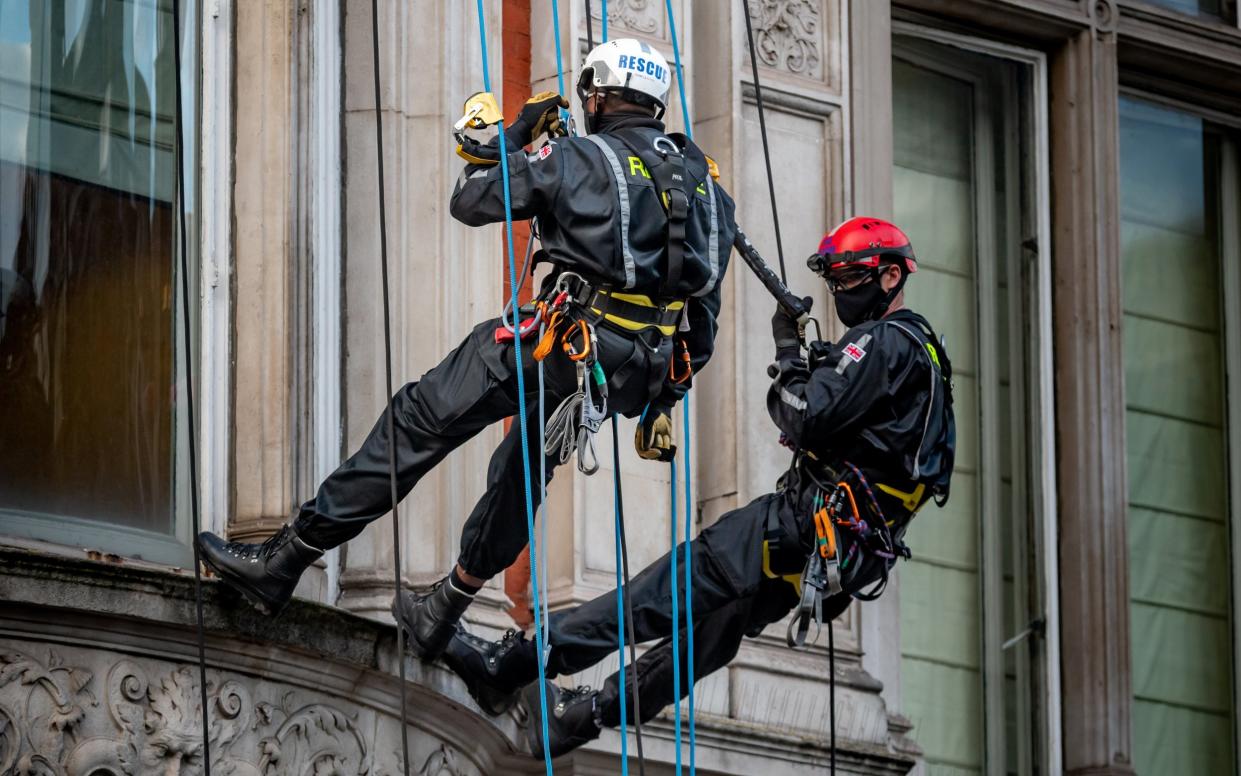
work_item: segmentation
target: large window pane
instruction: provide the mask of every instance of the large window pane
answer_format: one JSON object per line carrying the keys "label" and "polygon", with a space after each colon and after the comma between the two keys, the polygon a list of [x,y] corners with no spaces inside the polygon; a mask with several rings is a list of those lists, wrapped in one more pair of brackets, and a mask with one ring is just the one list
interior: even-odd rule
{"label": "large window pane", "polygon": [[1229,589],[1227,448],[1221,282],[1220,139],[1196,117],[1131,99],[1121,100],[1121,218],[1128,481],[1135,766],[1140,773],[1233,773],[1232,645]]}
{"label": "large window pane", "polygon": [[1017,446],[1025,444],[1025,401],[1020,386],[1027,344],[1021,340],[1022,292],[1010,279],[1020,275],[1022,157],[1017,147],[1021,69],[1005,60],[900,38],[893,68],[894,106],[894,200],[896,220],[909,235],[919,258],[919,270],[907,289],[909,306],[926,315],[945,340],[953,361],[957,448],[951,500],[943,510],[929,510],[912,523],[907,536],[914,558],[900,569],[903,708],[914,724],[913,736],[923,750],[929,774],[979,774],[1001,768],[1015,774],[1030,773],[1032,704],[1017,701],[1028,688],[1026,647],[1003,652],[1000,644],[1030,621],[1027,606],[1013,604],[1028,591],[1028,573],[1016,570],[1025,560],[1027,505]]}
{"label": "large window pane", "polygon": [[19,516],[40,516],[51,525],[87,521],[167,535],[174,531],[174,244],[175,228],[173,27],[170,0],[0,0],[0,398],[0,512],[0,521],[14,526]]}

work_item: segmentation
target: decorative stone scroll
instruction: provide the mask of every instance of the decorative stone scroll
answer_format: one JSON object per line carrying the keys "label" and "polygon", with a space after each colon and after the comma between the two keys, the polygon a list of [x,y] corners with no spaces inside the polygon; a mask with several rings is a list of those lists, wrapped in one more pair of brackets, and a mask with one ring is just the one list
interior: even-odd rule
{"label": "decorative stone scroll", "polygon": [[821,78],[823,74],[822,63],[821,9],[819,0],[751,0],[750,10],[759,62],[763,66],[810,78]]}
{"label": "decorative stone scroll", "polygon": [[[663,3],[656,0],[609,0],[608,5],[608,27],[617,27],[648,35],[660,35]],[[602,3],[596,2],[591,4],[591,17],[597,20],[602,20]]]}
{"label": "decorative stone scroll", "polygon": [[[112,664],[103,683],[88,669],[68,666],[50,649],[45,660],[21,652],[0,648],[0,773],[21,776],[184,776],[203,773],[202,718],[197,670],[186,665],[153,675],[134,661],[122,658]],[[371,773],[371,761],[354,716],[327,704],[300,701],[295,692],[288,692],[277,702],[253,702],[249,689],[236,681],[208,677],[212,771],[223,776],[274,776],[286,774],[312,774],[316,776],[360,776]],[[423,768],[434,776],[453,772],[450,758],[444,767]],[[441,757],[452,758],[446,749]]]}

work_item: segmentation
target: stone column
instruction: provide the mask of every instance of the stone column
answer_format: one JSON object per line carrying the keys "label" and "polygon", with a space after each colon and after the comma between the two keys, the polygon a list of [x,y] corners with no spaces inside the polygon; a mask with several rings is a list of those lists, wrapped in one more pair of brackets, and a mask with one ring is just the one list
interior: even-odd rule
{"label": "stone column", "polygon": [[[474,4],[445,0],[414,4],[394,0],[379,3],[380,58],[395,387],[419,377],[461,341],[475,323],[498,314],[503,303],[499,267],[503,246],[503,227],[468,228],[451,219],[447,204],[463,163],[454,153],[450,127],[467,95],[483,88]],[[344,10],[345,270],[345,437],[347,450],[354,450],[383,412],[389,393],[385,384],[376,172],[371,20],[369,3],[348,3]],[[483,490],[487,460],[500,439],[499,426],[486,430],[426,477],[400,507],[404,576],[408,584],[425,586],[448,572],[456,558],[461,525]],[[376,522],[345,547],[341,605],[367,615],[388,619],[393,585],[392,527],[389,517]],[[491,55],[500,51],[500,1],[489,0],[487,22]],[[497,605],[502,598],[498,579],[487,595]],[[499,61],[492,60],[492,77],[497,88],[501,83]]]}
{"label": "stone column", "polygon": [[292,154],[296,118],[293,102],[292,38],[297,19],[293,5],[271,0],[236,4],[235,50],[252,54],[236,57],[234,211],[234,419],[231,469],[233,506],[228,532],[233,539],[254,540],[268,536],[286,520],[295,496],[291,489],[294,434],[289,401],[292,372],[290,340],[295,336],[290,310],[293,257],[290,234],[293,216],[290,193],[297,170]]}
{"label": "stone column", "polygon": [[1090,3],[1090,27],[1069,38],[1051,58],[1051,111],[1052,201],[1056,370],[1057,462],[1061,602],[1062,698],[1065,772],[1072,774],[1131,774],[1131,679],[1126,507],[1125,432],[1122,355],[1118,171],[1118,75],[1116,37],[1117,9],[1113,2]]}

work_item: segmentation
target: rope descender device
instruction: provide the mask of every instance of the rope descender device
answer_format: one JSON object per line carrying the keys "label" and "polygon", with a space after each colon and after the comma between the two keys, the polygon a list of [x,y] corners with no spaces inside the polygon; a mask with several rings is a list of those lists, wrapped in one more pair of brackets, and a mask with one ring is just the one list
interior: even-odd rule
{"label": "rope descender device", "polygon": [[462,116],[453,126],[454,134],[461,135],[467,129],[482,129],[497,124],[503,120],[503,114],[493,93],[486,91],[472,94],[464,103]]}

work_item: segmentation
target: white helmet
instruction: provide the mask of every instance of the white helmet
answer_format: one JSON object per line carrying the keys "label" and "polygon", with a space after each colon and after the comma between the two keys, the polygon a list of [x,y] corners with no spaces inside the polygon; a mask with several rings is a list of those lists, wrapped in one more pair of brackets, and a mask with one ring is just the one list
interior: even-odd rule
{"label": "white helmet", "polygon": [[594,48],[586,55],[577,87],[578,95],[583,104],[592,91],[615,91],[626,101],[655,108],[657,117],[662,117],[671,83],[671,75],[667,61],[659,52],[648,44],[632,38],[610,40]]}

